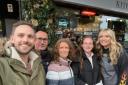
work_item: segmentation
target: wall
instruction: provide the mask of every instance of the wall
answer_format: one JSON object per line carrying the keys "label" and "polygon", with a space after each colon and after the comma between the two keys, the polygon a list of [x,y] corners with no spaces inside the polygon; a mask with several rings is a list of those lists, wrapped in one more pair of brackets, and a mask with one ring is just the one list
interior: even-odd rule
{"label": "wall", "polygon": [[9,37],[12,30],[12,27],[13,23],[14,23],[19,20],[15,19],[5,19],[6,32],[6,36]]}

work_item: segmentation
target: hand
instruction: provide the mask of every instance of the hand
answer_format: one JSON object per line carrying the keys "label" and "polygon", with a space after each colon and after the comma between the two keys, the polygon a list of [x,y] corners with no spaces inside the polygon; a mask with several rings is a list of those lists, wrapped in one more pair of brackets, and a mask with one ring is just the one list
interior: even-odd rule
{"label": "hand", "polygon": [[95,85],[103,85],[102,80],[100,80],[100,82]]}

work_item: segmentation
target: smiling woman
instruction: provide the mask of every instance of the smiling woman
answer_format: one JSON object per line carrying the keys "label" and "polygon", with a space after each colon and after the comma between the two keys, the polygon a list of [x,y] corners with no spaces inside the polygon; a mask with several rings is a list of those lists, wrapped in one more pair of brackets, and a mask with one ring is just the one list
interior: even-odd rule
{"label": "smiling woman", "polygon": [[59,39],[55,45],[53,52],[54,50],[53,56],[54,54],[53,59],[53,60],[48,67],[48,71],[46,76],[47,80],[47,85],[74,85],[74,79],[73,72],[70,66],[71,60],[70,61],[71,57],[75,56],[74,55],[74,49],[72,44],[70,40],[66,38],[61,38],[63,39]]}
{"label": "smiling woman", "polygon": [[[120,43],[116,41],[116,39],[115,32],[113,30],[109,29],[104,29],[100,31],[98,37],[98,39],[96,43],[97,52],[99,56],[100,60],[101,67],[101,71],[103,78],[104,82],[103,80],[103,85],[128,85],[126,84],[121,84],[123,76],[124,76],[124,73],[123,73],[126,68],[127,68],[128,64],[128,55],[127,53]],[[125,81],[128,83],[128,80]],[[111,81],[113,82],[110,82]]]}
{"label": "smiling woman", "polygon": [[73,70],[75,78],[75,85],[103,85],[102,82],[101,78],[100,74],[101,75],[100,71],[100,67],[99,62],[96,55],[93,51],[94,47],[93,38],[90,36],[84,36],[82,40],[80,45],[82,49],[81,52],[82,52],[82,56],[78,55],[80,56],[76,56],[79,58],[75,58],[78,60],[72,62],[71,66]]}

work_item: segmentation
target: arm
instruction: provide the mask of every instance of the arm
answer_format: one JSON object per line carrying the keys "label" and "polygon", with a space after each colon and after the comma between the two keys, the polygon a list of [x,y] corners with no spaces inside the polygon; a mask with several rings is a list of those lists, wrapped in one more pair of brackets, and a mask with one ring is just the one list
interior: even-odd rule
{"label": "arm", "polygon": [[89,85],[85,83],[87,82],[85,82],[80,79],[80,63],[78,62],[73,62],[71,65],[74,75],[75,83],[75,85]]}
{"label": "arm", "polygon": [[97,57],[96,59],[99,66],[98,79],[98,83],[95,85],[103,85],[103,81],[102,83],[103,80],[101,72],[101,68],[100,61]]}
{"label": "arm", "polygon": [[0,75],[0,85],[3,85],[2,80]]}
{"label": "arm", "polygon": [[118,79],[119,77],[118,83],[122,80],[121,77],[121,75],[122,77],[124,72],[128,66],[128,54],[124,48],[123,51],[122,51],[118,60],[117,67]]}
{"label": "arm", "polygon": [[100,82],[95,85],[103,85],[102,80],[100,80]]}
{"label": "arm", "polygon": [[128,65],[128,54],[124,48],[123,51],[122,51],[118,60],[118,64],[117,62],[119,77],[121,74]]}
{"label": "arm", "polygon": [[3,84],[5,80],[6,82],[5,76],[5,72],[3,62],[4,61],[3,58],[0,58],[0,85],[5,85]]}

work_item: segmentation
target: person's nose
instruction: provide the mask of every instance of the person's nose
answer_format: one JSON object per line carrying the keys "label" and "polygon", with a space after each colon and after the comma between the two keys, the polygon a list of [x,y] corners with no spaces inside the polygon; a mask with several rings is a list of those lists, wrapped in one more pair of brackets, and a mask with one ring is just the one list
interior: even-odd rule
{"label": "person's nose", "polygon": [[29,38],[26,36],[24,36],[23,41],[26,42],[27,42]]}
{"label": "person's nose", "polygon": [[67,48],[63,48],[63,51],[66,52],[67,52]]}

